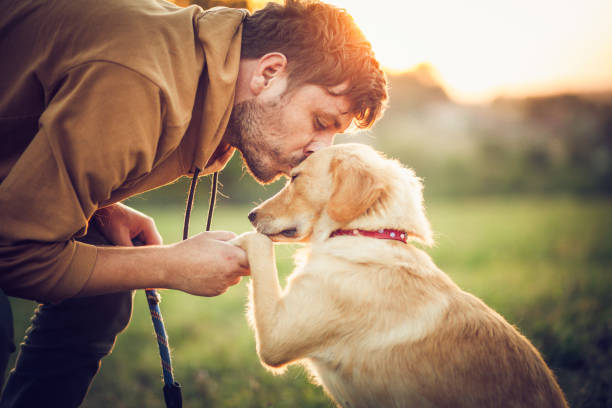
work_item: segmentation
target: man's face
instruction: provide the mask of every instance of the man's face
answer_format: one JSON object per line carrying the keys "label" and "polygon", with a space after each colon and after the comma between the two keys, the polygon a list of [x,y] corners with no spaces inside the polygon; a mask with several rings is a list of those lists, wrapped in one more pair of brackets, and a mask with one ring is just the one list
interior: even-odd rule
{"label": "man's face", "polygon": [[[228,126],[228,133],[232,144],[240,151],[251,174],[261,183],[272,182],[282,175],[286,175],[310,154],[320,149],[331,145],[335,134],[344,132],[355,116],[349,112],[350,102],[346,96],[334,95],[321,86],[307,84],[298,87],[285,94],[272,96],[263,95],[235,104]],[[331,88],[331,92],[340,92],[346,84]]]}

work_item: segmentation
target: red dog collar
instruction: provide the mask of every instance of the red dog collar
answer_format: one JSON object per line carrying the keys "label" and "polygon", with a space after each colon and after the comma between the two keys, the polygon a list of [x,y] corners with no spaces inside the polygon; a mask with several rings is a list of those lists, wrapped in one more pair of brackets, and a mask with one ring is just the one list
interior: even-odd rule
{"label": "red dog collar", "polygon": [[408,236],[419,236],[416,234],[407,232],[399,230],[391,229],[381,229],[374,231],[370,231],[358,229],[352,229],[350,230],[336,230],[330,234],[330,238],[337,236],[349,235],[351,236],[358,235],[375,238],[382,239],[387,239],[400,241],[406,244]]}

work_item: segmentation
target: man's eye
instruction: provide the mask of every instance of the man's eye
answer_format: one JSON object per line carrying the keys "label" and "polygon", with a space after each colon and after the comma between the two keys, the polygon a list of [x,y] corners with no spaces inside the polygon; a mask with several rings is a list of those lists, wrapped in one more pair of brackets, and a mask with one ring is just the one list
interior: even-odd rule
{"label": "man's eye", "polygon": [[324,130],[326,127],[324,123],[319,119],[315,119],[315,129],[320,130]]}

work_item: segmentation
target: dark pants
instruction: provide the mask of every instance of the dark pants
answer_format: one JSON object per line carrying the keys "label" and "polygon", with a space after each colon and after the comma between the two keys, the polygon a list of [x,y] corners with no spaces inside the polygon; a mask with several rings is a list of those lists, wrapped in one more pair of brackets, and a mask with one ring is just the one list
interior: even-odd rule
{"label": "dark pants", "polygon": [[0,387],[4,382],[4,378],[10,355],[15,351],[13,321],[11,307],[8,299],[2,290],[0,290]]}
{"label": "dark pants", "polygon": [[[111,352],[117,335],[128,325],[132,309],[133,291],[85,298],[70,299],[57,304],[42,304],[36,309],[31,326],[27,331],[14,368],[10,374],[0,402],[0,407],[76,407],[81,404],[100,365],[100,360]],[[107,241],[93,226],[81,241],[98,245],[108,245]],[[4,353],[0,357],[1,364]],[[8,343],[12,344],[12,337]]]}

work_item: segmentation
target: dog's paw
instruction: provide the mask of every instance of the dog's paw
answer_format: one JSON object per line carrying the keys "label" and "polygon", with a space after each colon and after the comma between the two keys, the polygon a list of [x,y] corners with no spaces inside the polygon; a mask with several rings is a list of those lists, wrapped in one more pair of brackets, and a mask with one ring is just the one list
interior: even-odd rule
{"label": "dog's paw", "polygon": [[254,231],[241,234],[229,242],[243,249],[248,253],[252,252],[257,253],[263,253],[267,250],[272,247],[273,244],[269,237]]}

